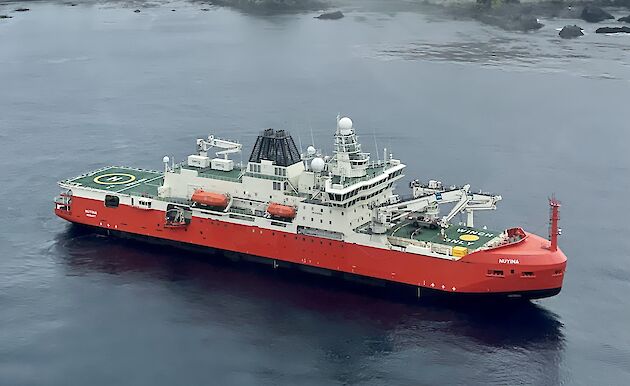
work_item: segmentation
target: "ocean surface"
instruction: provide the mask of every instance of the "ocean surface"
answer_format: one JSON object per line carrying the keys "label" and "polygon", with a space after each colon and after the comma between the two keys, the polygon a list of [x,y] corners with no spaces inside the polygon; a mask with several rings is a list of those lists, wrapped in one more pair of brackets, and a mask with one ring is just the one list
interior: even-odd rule
{"label": "ocean surface", "polygon": [[[626,385],[630,383],[630,123],[630,36],[594,35],[595,26],[572,20],[542,20],[546,27],[534,33],[510,33],[403,1],[344,1],[337,3],[347,16],[339,21],[314,20],[317,13],[255,15],[233,9],[190,3],[94,2],[72,6],[59,2],[0,3],[0,13],[14,16],[0,23],[0,385],[403,385],[468,384],[491,385]],[[268,127],[288,129],[304,147],[311,143],[330,152],[337,113],[351,116],[367,151],[386,148],[408,165],[405,180],[434,178],[504,195],[498,211],[478,216],[477,223],[500,229],[517,224],[544,236],[547,231],[547,197],[554,193],[562,201],[560,245],[569,258],[564,288],[558,296],[517,306],[414,302],[308,276],[277,272],[267,267],[234,264],[204,255],[102,237],[79,231],[54,216],[52,200],[58,192],[56,181],[113,163],[160,170],[164,154],[180,160],[194,151],[194,139],[212,133],[243,142],[247,153],[260,130]],[[586,36],[568,42],[558,38],[556,28],[575,23],[585,26]],[[13,12],[19,6],[28,6],[30,12]],[[398,192],[408,194],[405,181]]]}

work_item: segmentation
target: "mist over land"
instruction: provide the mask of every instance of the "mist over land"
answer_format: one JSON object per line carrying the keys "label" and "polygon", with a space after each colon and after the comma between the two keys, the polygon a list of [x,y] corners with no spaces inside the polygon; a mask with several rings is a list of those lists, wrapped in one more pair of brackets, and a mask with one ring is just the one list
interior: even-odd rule
{"label": "mist over land", "polygon": [[[455,20],[460,19],[471,19],[509,31],[525,32],[537,30],[544,27],[541,18],[572,19],[583,19],[582,14],[586,6],[602,7],[615,10],[617,18],[630,14],[630,0],[391,0],[387,1],[373,0],[209,0],[186,0],[191,4],[204,8],[211,7],[229,7],[246,13],[264,15],[285,14],[320,11],[346,11],[359,10],[371,12],[393,12],[418,11],[440,13]],[[66,5],[89,4],[114,4],[118,6],[137,9],[136,12],[140,12],[142,8],[148,8],[177,3],[165,0],[134,0],[130,1],[78,0],[60,2]],[[25,1],[5,1],[0,4],[26,4],[36,2],[41,0]],[[613,21],[612,26],[618,25]]]}

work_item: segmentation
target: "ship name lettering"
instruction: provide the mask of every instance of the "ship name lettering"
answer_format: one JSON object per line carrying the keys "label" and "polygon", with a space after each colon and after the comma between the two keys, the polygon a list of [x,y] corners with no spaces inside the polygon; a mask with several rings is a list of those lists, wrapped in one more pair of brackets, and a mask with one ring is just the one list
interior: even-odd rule
{"label": "ship name lettering", "polygon": [[447,237],[445,240],[446,242],[461,245],[465,245],[465,243],[461,240],[451,239]]}
{"label": "ship name lettering", "polygon": [[498,263],[503,264],[520,264],[519,260],[517,259],[511,259],[499,258],[498,261]]}
{"label": "ship name lettering", "polygon": [[493,233],[486,232],[463,228],[458,228],[457,231],[458,233],[462,233],[480,236],[481,237],[486,237],[490,238],[495,237]]}

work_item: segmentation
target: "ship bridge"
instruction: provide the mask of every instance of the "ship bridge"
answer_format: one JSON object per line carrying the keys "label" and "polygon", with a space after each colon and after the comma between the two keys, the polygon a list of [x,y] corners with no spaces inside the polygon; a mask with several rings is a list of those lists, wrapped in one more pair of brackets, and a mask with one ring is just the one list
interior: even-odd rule
{"label": "ship bridge", "polygon": [[325,197],[332,206],[349,207],[356,204],[371,205],[386,202],[389,198],[395,182],[403,177],[404,164],[390,155],[382,160],[370,161],[369,153],[363,152],[351,119],[347,117],[342,118],[338,117],[335,138],[334,156],[330,161],[330,177],[324,181],[324,189]]}

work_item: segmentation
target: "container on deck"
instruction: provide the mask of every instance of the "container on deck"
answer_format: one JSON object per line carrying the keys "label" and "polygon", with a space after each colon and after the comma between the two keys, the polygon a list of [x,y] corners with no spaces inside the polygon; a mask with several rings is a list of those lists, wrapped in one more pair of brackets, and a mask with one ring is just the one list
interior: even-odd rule
{"label": "container on deck", "polygon": [[459,246],[456,246],[452,247],[452,256],[457,257],[462,257],[468,254],[468,248]]}
{"label": "container on deck", "polygon": [[435,253],[446,255],[452,255],[452,247],[440,244],[436,244],[434,242],[431,246],[431,251]]}

